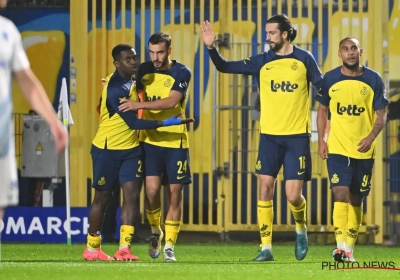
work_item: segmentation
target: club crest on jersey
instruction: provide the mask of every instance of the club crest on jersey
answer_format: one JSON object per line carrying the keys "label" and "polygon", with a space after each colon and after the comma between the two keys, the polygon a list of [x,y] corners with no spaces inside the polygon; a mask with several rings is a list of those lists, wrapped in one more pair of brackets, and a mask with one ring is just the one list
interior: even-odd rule
{"label": "club crest on jersey", "polygon": [[167,79],[164,84],[165,87],[170,87],[171,83],[171,79]]}
{"label": "club crest on jersey", "polygon": [[273,92],[277,92],[279,88],[282,92],[294,92],[294,90],[298,88],[298,84],[293,84],[289,81],[275,82],[275,80],[271,80],[271,91]]}
{"label": "club crest on jersey", "polygon": [[367,87],[363,87],[360,92],[362,96],[363,95],[364,96],[368,94],[368,92],[369,92]]}
{"label": "club crest on jersey", "polygon": [[293,62],[292,66],[291,67],[292,70],[298,70],[299,67],[298,66],[297,62]]}

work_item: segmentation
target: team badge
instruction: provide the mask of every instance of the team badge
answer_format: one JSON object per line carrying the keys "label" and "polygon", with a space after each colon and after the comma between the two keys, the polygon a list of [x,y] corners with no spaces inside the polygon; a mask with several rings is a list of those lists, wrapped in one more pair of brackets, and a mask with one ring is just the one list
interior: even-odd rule
{"label": "team badge", "polygon": [[164,84],[165,87],[170,87],[171,83],[171,79],[167,79],[165,83]]}
{"label": "team badge", "polygon": [[336,173],[334,174],[333,175],[331,179],[331,183],[335,184],[338,183],[339,183],[339,178],[337,174]]}

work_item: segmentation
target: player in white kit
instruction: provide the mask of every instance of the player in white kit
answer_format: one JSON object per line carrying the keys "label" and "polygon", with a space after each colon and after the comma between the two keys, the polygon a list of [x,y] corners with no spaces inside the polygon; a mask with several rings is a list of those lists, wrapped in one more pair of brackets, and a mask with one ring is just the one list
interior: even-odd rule
{"label": "player in white kit", "polygon": [[[8,206],[14,206],[18,204],[18,193],[17,170],[15,157],[14,138],[14,127],[12,117],[12,94],[11,87],[12,77],[15,78],[24,96],[33,109],[49,123],[56,144],[56,148],[58,152],[63,150],[67,143],[68,137],[66,130],[58,119],[43,87],[31,70],[28,59],[22,45],[20,33],[12,22],[4,17],[0,16],[0,110],[1,114],[0,123],[0,221],[3,217],[4,209]],[[7,0],[0,0],[0,8],[4,8],[7,4]]]}

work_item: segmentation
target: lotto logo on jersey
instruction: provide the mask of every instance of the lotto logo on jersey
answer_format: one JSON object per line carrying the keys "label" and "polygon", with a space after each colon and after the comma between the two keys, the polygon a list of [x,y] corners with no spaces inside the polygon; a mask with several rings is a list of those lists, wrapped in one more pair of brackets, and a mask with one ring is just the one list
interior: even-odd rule
{"label": "lotto logo on jersey", "polygon": [[298,88],[298,84],[293,84],[289,81],[275,82],[275,80],[271,80],[271,91],[274,92],[278,92],[279,89],[282,92],[294,92],[294,90]]}
{"label": "lotto logo on jersey", "polygon": [[365,108],[363,107],[359,107],[356,105],[351,105],[351,104],[343,106],[342,106],[339,101],[337,104],[337,113],[340,115],[346,114],[350,116],[360,116],[364,111],[365,113]]}

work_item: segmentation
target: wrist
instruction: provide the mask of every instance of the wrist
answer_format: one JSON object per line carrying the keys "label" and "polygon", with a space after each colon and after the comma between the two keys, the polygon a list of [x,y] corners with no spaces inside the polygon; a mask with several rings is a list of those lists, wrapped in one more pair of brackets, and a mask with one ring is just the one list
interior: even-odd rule
{"label": "wrist", "polygon": [[215,44],[213,42],[211,45],[207,45],[207,48],[210,50],[215,48]]}
{"label": "wrist", "polygon": [[367,137],[370,138],[373,142],[376,138],[376,135],[375,137],[372,133]]}

